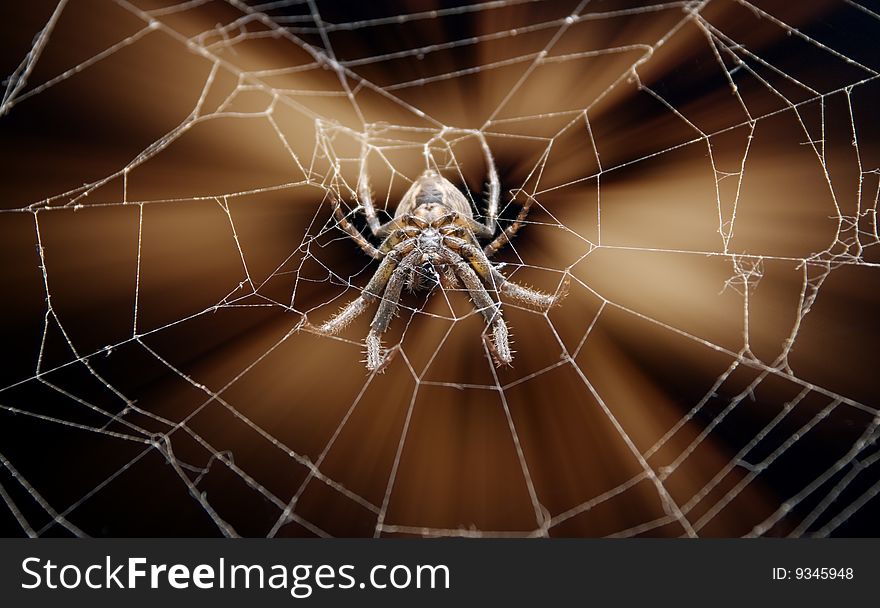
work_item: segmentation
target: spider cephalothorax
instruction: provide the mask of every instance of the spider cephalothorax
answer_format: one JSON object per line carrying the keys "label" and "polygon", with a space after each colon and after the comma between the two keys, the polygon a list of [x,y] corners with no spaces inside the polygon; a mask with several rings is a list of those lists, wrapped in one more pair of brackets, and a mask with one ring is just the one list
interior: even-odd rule
{"label": "spider cephalothorax", "polygon": [[485,247],[481,247],[478,239],[495,237],[499,195],[499,182],[488,147],[482,143],[489,170],[489,202],[484,224],[475,220],[468,200],[451,182],[434,170],[426,170],[412,185],[402,198],[391,221],[380,225],[373,205],[363,162],[358,190],[368,225],[373,235],[384,239],[378,247],[370,243],[344,216],[338,200],[334,199],[334,213],[340,227],[370,256],[382,261],[360,296],[348,304],[336,315],[321,325],[309,328],[321,334],[335,335],[376,301],[380,302],[366,340],[366,367],[371,370],[380,370],[386,362],[380,338],[395,315],[403,287],[413,290],[434,287],[438,282],[449,288],[462,283],[493,333],[489,346],[497,365],[510,364],[513,357],[500,302],[490,294],[502,294],[534,308],[545,310],[558,303],[566,295],[567,277],[556,294],[546,294],[509,281],[488,259],[509,241],[522,225],[532,200],[525,204],[514,222]]}

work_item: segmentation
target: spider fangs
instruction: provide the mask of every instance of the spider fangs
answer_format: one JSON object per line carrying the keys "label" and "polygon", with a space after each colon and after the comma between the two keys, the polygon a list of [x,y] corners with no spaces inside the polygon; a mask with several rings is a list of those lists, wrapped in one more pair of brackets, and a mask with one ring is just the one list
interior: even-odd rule
{"label": "spider fangs", "polygon": [[489,294],[501,294],[535,309],[546,310],[560,302],[567,295],[568,281],[567,275],[555,294],[546,294],[510,281],[488,260],[511,239],[522,226],[532,201],[525,203],[514,222],[483,248],[477,239],[495,237],[500,188],[497,175],[487,145],[482,143],[489,170],[489,202],[484,224],[475,220],[467,199],[451,182],[432,169],[427,170],[416,180],[402,198],[391,221],[380,225],[371,198],[364,163],[362,163],[358,190],[368,225],[373,235],[384,239],[377,249],[345,217],[338,200],[333,200],[334,214],[340,226],[367,254],[382,262],[360,295],[319,327],[306,324],[307,329],[325,335],[336,335],[376,301],[380,301],[366,340],[366,368],[380,372],[390,359],[383,350],[380,339],[395,315],[403,287],[411,289],[430,288],[439,283],[448,289],[463,284],[475,306],[491,329],[492,339],[486,342],[497,366],[510,365],[513,357],[500,302]]}

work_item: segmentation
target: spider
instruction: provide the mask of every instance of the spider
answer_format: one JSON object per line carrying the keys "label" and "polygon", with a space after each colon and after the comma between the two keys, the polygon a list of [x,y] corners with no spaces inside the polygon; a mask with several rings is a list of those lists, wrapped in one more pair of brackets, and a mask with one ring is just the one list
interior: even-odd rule
{"label": "spider", "polygon": [[[497,366],[510,365],[513,359],[507,326],[503,318],[501,304],[489,294],[501,294],[535,309],[547,310],[560,302],[567,294],[569,281],[567,276],[555,294],[546,294],[508,280],[489,259],[521,229],[533,198],[524,204],[514,222],[495,237],[500,188],[497,173],[487,144],[483,140],[482,145],[488,169],[489,188],[488,205],[484,224],[475,220],[467,198],[447,179],[434,169],[427,169],[411,186],[399,202],[392,220],[380,225],[372,200],[364,159],[361,163],[358,191],[369,228],[374,237],[384,239],[377,248],[349,222],[342,210],[338,199],[332,198],[334,215],[340,228],[368,255],[382,262],[360,295],[319,327],[306,323],[311,331],[326,335],[336,335],[378,300],[378,307],[366,339],[366,368],[372,371],[381,371],[391,358],[383,350],[381,338],[396,313],[402,290],[405,286],[410,290],[431,289],[439,283],[448,289],[463,284],[475,306],[491,330],[492,340],[486,342]],[[483,248],[478,239],[496,237]]]}

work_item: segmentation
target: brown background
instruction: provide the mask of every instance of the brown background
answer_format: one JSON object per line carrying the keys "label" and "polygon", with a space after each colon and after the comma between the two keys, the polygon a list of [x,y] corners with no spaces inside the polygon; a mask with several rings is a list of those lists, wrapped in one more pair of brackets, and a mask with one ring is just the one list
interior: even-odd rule
{"label": "brown background", "polygon": [[[749,60],[757,75],[737,73],[738,90],[756,123],[753,132],[701,29],[679,7],[581,20],[564,32],[543,64],[504,102],[529,62],[484,66],[541,51],[560,27],[528,28],[565,17],[575,6],[567,2],[531,3],[383,25],[335,29],[328,35],[337,59],[350,65],[354,104],[334,71],[315,64],[305,45],[324,46],[305,4],[270,12],[293,30],[284,35],[256,20],[237,44],[224,46],[216,28],[242,17],[241,9],[217,1],[154,16],[161,25],[144,32],[146,12],[162,2],[69,2],[16,104],[0,120],[0,274],[4,364],[0,368],[0,487],[35,533],[124,536],[243,534],[366,536],[396,534],[682,535],[737,536],[753,532],[775,535],[812,533],[842,514],[838,535],[876,535],[876,499],[860,505],[880,476],[874,463],[879,249],[856,250],[854,229],[838,233],[838,216],[858,217],[859,243],[874,243],[878,165],[876,19],[842,3],[759,3],[763,10],[829,47],[825,51],[738,2],[710,2],[701,15],[778,71]],[[513,368],[493,369],[481,344],[482,325],[462,293],[408,295],[384,343],[403,347],[384,375],[370,377],[361,362],[369,314],[334,339],[293,332],[303,315],[323,320],[355,296],[376,268],[332,223],[325,193],[357,182],[358,140],[366,122],[390,125],[375,136],[387,157],[369,156],[375,195],[389,210],[424,165],[419,146],[443,125],[475,129],[493,118],[486,131],[501,174],[505,219],[515,214],[525,192],[539,191],[530,224],[499,258],[516,280],[553,291],[567,270],[573,291],[548,317],[506,306],[517,353]],[[53,11],[54,3],[6,3],[0,15],[2,74],[12,73]],[[436,159],[480,202],[486,171],[473,139],[451,136],[453,156],[436,149]],[[441,8],[431,3],[317,3],[324,21],[335,25]],[[399,58],[372,57],[513,28],[523,33]],[[799,295],[822,282],[786,359],[779,358],[799,314]],[[731,253],[762,275],[750,285],[746,348],[743,292]],[[27,92],[123,41],[116,51],[36,94]],[[626,76],[630,66],[672,29],[679,28],[638,68],[639,80],[677,113]],[[734,233],[724,251],[717,216],[730,217],[740,186]],[[195,122],[189,120],[213,67],[200,48],[220,62]],[[12,509],[0,506],[0,532],[22,535]],[[595,2],[584,13],[626,10],[634,3]],[[38,242],[42,244],[52,313],[48,315]],[[785,448],[756,476],[746,468]],[[827,496],[836,500],[814,520],[810,515]],[[274,527],[287,504],[294,504],[290,522]],[[743,180],[737,176],[751,134]],[[786,513],[780,505],[806,491]]]}

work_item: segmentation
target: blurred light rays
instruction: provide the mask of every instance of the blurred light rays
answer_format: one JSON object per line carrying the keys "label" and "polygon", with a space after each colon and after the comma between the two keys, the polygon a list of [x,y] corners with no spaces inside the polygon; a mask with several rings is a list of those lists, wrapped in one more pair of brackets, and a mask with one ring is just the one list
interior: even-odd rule
{"label": "blurred light rays", "polygon": [[[564,22],[574,6],[556,1],[329,32],[339,71],[316,51],[325,42],[313,32],[297,33],[218,1],[174,12],[147,1],[103,6],[104,18],[71,4],[32,76],[34,87],[74,67],[76,74],[19,103],[1,122],[0,154],[11,176],[0,184],[6,293],[29,304],[3,306],[14,355],[43,366],[21,365],[2,383],[13,407],[29,411],[48,378],[56,388],[51,416],[64,421],[64,407],[100,403],[113,418],[96,432],[141,430],[146,440],[162,433],[175,450],[128,473],[89,427],[34,443],[49,423],[17,415],[0,425],[0,446],[50,502],[73,506],[70,517],[89,535],[214,534],[218,531],[168,463],[177,462],[230,526],[243,535],[340,535],[473,533],[578,536],[625,535],[747,535],[793,493],[789,462],[758,477],[746,465],[767,424],[787,439],[835,397],[843,404],[827,418],[843,439],[818,431],[800,443],[803,469],[813,478],[865,429],[878,397],[870,367],[876,270],[840,256],[839,214],[857,215],[858,161],[852,151],[854,125],[866,124],[878,89],[870,84],[795,106],[753,73],[737,72],[742,110],[689,3],[651,9],[613,1],[594,10],[610,14]],[[376,267],[331,222],[328,192],[355,208],[361,147],[366,140],[376,206],[390,211],[425,163],[424,143],[434,137],[430,157],[482,205],[486,170],[469,129],[484,129],[501,173],[505,222],[529,196],[537,201],[522,233],[499,257],[511,278],[553,292],[566,272],[574,278],[571,295],[547,316],[505,305],[517,355],[512,368],[494,369],[486,353],[481,320],[462,291],[408,294],[384,342],[400,350],[383,375],[367,376],[361,362],[371,311],[334,339],[295,331],[303,316],[321,321],[356,296]],[[737,3],[709,2],[703,16],[731,38],[749,37],[748,52],[787,66],[792,58],[785,31]],[[827,70],[806,70],[801,85],[771,72],[806,100],[805,86],[829,94],[838,83],[831,54]],[[52,306],[66,333],[44,331],[46,312],[34,244],[38,227]],[[835,13],[825,2],[786,13],[792,27],[808,28]],[[338,7],[318,3],[325,23],[355,22]],[[120,49],[80,70],[98,40]],[[374,14],[413,12],[415,5],[378,3]],[[769,532],[783,535],[794,529],[803,513],[794,513]],[[2,51],[20,54],[22,41],[9,40]],[[156,486],[148,501],[130,486]],[[88,484],[73,481],[81,469],[90,471]],[[108,496],[121,506],[99,509]],[[834,271],[826,289],[823,264]],[[823,287],[812,311],[812,288]]]}

